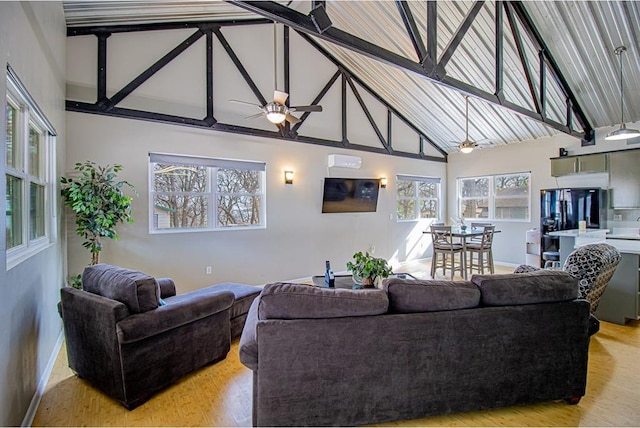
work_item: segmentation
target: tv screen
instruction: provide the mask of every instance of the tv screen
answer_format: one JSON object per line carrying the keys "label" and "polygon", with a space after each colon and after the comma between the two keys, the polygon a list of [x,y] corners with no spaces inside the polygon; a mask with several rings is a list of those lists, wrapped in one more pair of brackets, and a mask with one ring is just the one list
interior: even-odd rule
{"label": "tv screen", "polygon": [[338,178],[325,178],[324,185],[322,213],[366,212],[376,212],[380,181],[380,179]]}

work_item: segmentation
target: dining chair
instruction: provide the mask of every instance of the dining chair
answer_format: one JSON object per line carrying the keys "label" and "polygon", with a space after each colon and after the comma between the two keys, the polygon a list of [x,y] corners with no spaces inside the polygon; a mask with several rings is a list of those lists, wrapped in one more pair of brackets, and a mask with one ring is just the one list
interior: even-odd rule
{"label": "dining chair", "polygon": [[[435,273],[437,268],[442,268],[443,275],[446,275],[447,268],[449,268],[452,281],[455,271],[459,271],[461,277],[465,277],[466,267],[466,256],[463,244],[453,242],[451,232],[451,226],[437,226],[431,225],[430,229],[432,240],[432,245],[433,253],[431,265],[431,277],[435,279]],[[456,266],[455,257],[457,253],[459,262]],[[439,261],[439,255],[441,256]]]}
{"label": "dining chair", "polygon": [[[473,273],[474,268],[479,274],[484,274],[485,266],[493,275],[494,271],[492,248],[492,243],[495,230],[495,225],[483,225],[483,234],[476,238],[478,240],[470,239],[466,244],[466,249],[469,254],[469,272]],[[474,267],[474,254],[477,263]]]}

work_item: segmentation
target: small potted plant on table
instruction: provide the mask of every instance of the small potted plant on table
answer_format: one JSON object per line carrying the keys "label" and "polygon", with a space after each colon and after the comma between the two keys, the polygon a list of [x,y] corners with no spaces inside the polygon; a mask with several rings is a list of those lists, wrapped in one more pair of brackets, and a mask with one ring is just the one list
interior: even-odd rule
{"label": "small potted plant on table", "polygon": [[347,262],[347,268],[353,275],[355,289],[362,288],[372,288],[376,282],[377,279],[383,279],[388,277],[393,273],[391,268],[385,259],[381,258],[376,258],[368,253],[357,252],[353,256],[353,261]]}

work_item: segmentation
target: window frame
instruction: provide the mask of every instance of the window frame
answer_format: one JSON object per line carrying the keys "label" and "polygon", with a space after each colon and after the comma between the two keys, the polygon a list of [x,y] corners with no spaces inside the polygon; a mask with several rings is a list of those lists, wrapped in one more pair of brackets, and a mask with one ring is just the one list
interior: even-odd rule
{"label": "window frame", "polygon": [[[484,199],[488,199],[488,217],[464,217],[470,221],[476,220],[483,221],[485,220],[499,222],[529,223],[531,220],[531,213],[532,209],[531,202],[531,171],[522,171],[524,172],[502,173],[498,174],[462,177],[457,177],[457,213],[458,217],[462,217],[462,203],[467,200]],[[496,178],[501,177],[513,176],[524,175],[528,176],[527,197],[527,203],[526,218],[496,218],[496,200],[514,199],[518,197],[501,196],[497,196],[495,190]],[[476,180],[479,179],[489,179],[487,197],[462,197],[462,182],[465,180]]]}
{"label": "window frame", "polygon": [[[15,127],[12,136],[13,150],[17,151],[14,166],[9,166],[5,158],[5,184],[10,176],[19,180],[20,202],[20,224],[21,243],[11,247],[6,243],[6,267],[7,271],[52,245],[57,239],[56,227],[55,162],[56,132],[10,66],[7,66],[7,84],[5,100],[5,115],[7,110],[7,105],[11,105],[15,111]],[[32,185],[37,185],[43,189],[41,212],[37,215],[41,219],[42,234],[32,238]],[[32,174],[29,137],[31,128],[39,134],[38,168],[37,175]],[[7,153],[7,142],[5,138],[3,150]],[[5,116],[5,127],[8,122]],[[8,206],[4,214],[7,216]]]}
{"label": "window frame", "polygon": [[[260,161],[238,160],[163,153],[149,153],[149,173],[148,177],[149,187],[148,191],[149,201],[148,207],[149,213],[149,234],[155,234],[230,231],[245,230],[266,229],[267,225],[266,200],[266,164]],[[257,171],[260,175],[259,180],[260,193],[254,194],[246,193],[247,196],[260,196],[260,224],[220,226],[218,219],[218,197],[229,193],[218,191],[218,173],[219,169],[237,169]],[[155,219],[155,198],[156,194],[182,194],[186,196],[199,196],[204,197],[208,200],[207,218],[209,223],[207,227],[181,228],[158,228]],[[206,167],[207,175],[207,192],[155,192],[154,165],[158,163],[191,167]]]}
{"label": "window frame", "polygon": [[[395,195],[396,207],[396,223],[415,222],[426,220],[439,219],[442,214],[442,188],[441,179],[438,177],[433,177],[398,174],[396,177]],[[401,219],[398,213],[398,202],[401,200],[414,200],[414,218],[409,218]],[[421,217],[420,200],[435,200],[437,204],[437,217]],[[421,198],[419,194],[418,183],[432,183],[437,184],[437,192],[438,194],[436,198]],[[398,195],[398,181],[409,181],[413,182],[414,190],[415,192],[413,197],[402,197]]]}

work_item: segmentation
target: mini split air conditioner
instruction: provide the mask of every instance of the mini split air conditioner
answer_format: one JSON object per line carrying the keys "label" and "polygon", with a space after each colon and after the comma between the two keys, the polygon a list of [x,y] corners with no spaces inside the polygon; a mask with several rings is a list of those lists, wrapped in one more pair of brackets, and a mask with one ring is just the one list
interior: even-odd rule
{"label": "mini split air conditioner", "polygon": [[345,168],[360,169],[362,161],[360,157],[354,156],[345,155],[337,154],[332,154],[328,156],[328,167],[340,167]]}

